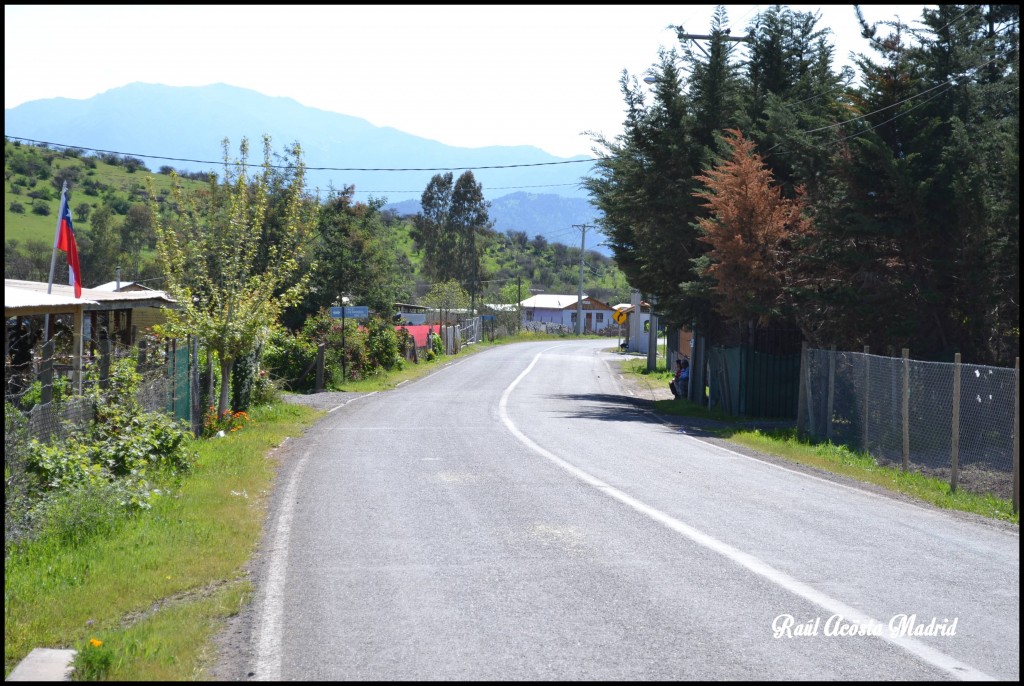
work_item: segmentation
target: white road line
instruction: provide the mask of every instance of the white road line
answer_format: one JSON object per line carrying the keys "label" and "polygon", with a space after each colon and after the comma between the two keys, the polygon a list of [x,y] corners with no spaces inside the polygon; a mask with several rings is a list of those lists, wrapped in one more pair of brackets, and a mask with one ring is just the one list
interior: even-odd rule
{"label": "white road line", "polygon": [[283,604],[288,554],[288,541],[291,528],[298,485],[309,456],[307,451],[302,456],[291,475],[281,503],[271,545],[266,552],[268,563],[263,588],[263,597],[256,643],[256,660],[254,680],[277,681],[281,680],[281,649]]}
{"label": "white road line", "polygon": [[327,411],[327,413],[331,413],[361,398],[376,394],[378,392],[370,392],[363,396],[358,396]]}
{"label": "white road line", "polygon": [[[557,465],[577,478],[698,544],[717,553],[790,592],[822,608],[830,614],[840,614],[849,622],[867,626],[871,623],[883,626],[887,625],[770,566],[762,560],[714,538],[653,507],[642,502],[553,454],[534,442],[519,430],[508,415],[507,406],[510,394],[522,379],[527,376],[548,348],[538,353],[531,362],[504,391],[499,402],[499,411],[502,421],[513,435],[528,448]],[[903,649],[925,662],[961,680],[995,680],[995,678],[913,638],[893,635],[884,632],[878,637]]]}

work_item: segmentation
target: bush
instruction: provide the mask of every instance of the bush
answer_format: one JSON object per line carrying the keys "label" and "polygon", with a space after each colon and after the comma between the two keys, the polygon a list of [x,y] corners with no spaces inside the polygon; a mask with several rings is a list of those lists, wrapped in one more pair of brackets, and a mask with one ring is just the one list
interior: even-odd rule
{"label": "bush", "polygon": [[312,368],[316,358],[316,345],[304,337],[295,335],[287,331],[278,329],[272,332],[264,348],[263,367],[269,381],[277,378],[284,389],[295,391],[303,391],[311,389],[315,380]]}
{"label": "bush", "polygon": [[32,209],[33,213],[42,216],[49,216],[51,212],[51,207],[50,209],[49,203],[43,200],[35,200],[32,205]]}
{"label": "bush", "polygon": [[73,662],[73,678],[77,681],[96,681],[103,680],[113,665],[115,654],[109,647],[104,646],[103,641],[92,637],[81,649],[76,652]]}
{"label": "bush", "polygon": [[104,480],[86,483],[52,494],[38,503],[31,514],[35,528],[41,538],[52,538],[68,545],[79,545],[92,537],[113,531],[128,513],[121,503],[125,498],[124,485]]}
{"label": "bush", "polygon": [[165,414],[143,412],[135,397],[141,383],[132,358],[113,362],[108,390],[101,393],[96,386],[89,399],[95,406],[95,418],[86,429],[72,432],[62,438],[46,444],[34,439],[27,441],[27,449],[22,450],[25,478],[21,479],[18,492],[30,501],[30,505],[19,504],[21,512],[28,511],[27,521],[14,521],[14,527],[25,536],[44,534],[74,542],[115,521],[115,516],[149,508],[151,498],[160,492],[148,483],[152,475],[175,478],[190,468],[195,458],[190,429],[185,421],[177,421]]}
{"label": "bush", "polygon": [[369,330],[366,338],[367,356],[372,373],[381,369],[386,370],[401,368],[402,360],[400,353],[398,337],[394,328],[391,324],[379,318],[374,318],[369,323]]}
{"label": "bush", "polygon": [[13,213],[20,214],[24,214],[25,210],[24,206],[20,203],[16,202],[11,202],[9,206],[9,211]]}
{"label": "bush", "polygon": [[220,432],[229,433],[235,432],[241,429],[252,420],[247,413],[243,411],[232,412],[231,410],[226,410],[218,417],[215,406],[211,405],[204,415],[201,437],[208,438],[218,435]]}

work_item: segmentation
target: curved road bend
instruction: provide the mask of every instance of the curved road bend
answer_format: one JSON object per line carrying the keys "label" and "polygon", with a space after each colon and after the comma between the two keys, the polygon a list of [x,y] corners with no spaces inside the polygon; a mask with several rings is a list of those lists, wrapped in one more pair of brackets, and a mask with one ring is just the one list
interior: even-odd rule
{"label": "curved road bend", "polygon": [[[328,415],[290,447],[278,479],[253,610],[254,679],[341,680],[570,680],[1019,679],[1019,534],[870,493],[733,453],[684,434],[639,408],[622,391],[608,361],[606,340],[512,344],[483,352],[393,391],[365,396]],[[905,614],[904,627],[945,627],[946,636],[891,632]]]}

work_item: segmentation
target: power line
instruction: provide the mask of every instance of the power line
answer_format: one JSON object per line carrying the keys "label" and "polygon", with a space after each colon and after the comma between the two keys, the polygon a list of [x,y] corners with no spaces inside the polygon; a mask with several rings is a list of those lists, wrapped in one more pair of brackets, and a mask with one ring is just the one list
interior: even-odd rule
{"label": "power line", "polygon": [[[366,168],[316,167],[304,165],[304,169],[308,171],[365,171],[388,172],[431,171],[458,171],[490,169],[522,168],[596,162],[595,158],[588,159],[502,165],[489,165],[423,168]],[[225,161],[214,162],[206,160],[202,160],[136,153],[128,153],[32,139],[4,134],[6,138],[41,145],[132,157],[223,166]],[[266,166],[275,169],[297,169],[296,165],[277,165],[271,164]],[[263,164],[251,165],[263,167]]]}

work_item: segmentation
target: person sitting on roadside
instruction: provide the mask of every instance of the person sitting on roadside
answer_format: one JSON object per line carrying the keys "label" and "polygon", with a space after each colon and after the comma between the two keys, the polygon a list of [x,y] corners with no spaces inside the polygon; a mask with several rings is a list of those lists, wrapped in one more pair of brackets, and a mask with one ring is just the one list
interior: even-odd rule
{"label": "person sitting on roadside", "polygon": [[682,359],[676,359],[676,370],[675,375],[669,386],[676,400],[687,397],[688,393],[689,365],[688,360]]}

